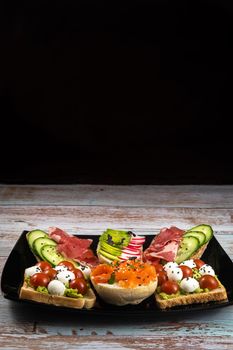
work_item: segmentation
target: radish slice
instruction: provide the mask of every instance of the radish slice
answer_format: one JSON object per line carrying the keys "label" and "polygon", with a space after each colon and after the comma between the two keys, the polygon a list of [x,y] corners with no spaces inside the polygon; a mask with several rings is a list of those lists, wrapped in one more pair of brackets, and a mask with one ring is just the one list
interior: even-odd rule
{"label": "radish slice", "polygon": [[141,245],[140,247],[134,247],[128,246],[122,249],[123,252],[125,249],[133,251],[138,251],[142,249]]}
{"label": "radish slice", "polygon": [[138,249],[142,248],[142,245],[131,244],[131,242],[127,247],[127,248],[132,247],[134,249]]}
{"label": "radish slice", "polygon": [[145,239],[141,240],[137,240],[131,239],[130,243],[135,244],[143,244],[145,241]]}
{"label": "radish slice", "polygon": [[131,240],[138,241],[145,241],[145,237],[143,236],[135,236],[131,238]]}
{"label": "radish slice", "polygon": [[133,251],[128,249],[124,249],[123,251],[122,249],[122,253],[128,254],[131,255],[135,254],[139,255],[141,252],[141,250],[137,250]]}

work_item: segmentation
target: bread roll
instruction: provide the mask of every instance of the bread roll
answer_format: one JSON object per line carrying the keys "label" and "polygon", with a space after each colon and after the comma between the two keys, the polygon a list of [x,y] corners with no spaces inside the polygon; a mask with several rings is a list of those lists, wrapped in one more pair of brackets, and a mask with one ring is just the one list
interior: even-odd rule
{"label": "bread roll", "polygon": [[132,288],[125,288],[121,287],[116,283],[112,284],[102,283],[95,283],[93,279],[91,279],[93,285],[96,291],[102,300],[103,299],[107,303],[116,305],[121,306],[129,304],[139,304],[145,299],[152,295],[155,291],[157,287],[157,281],[151,281],[149,285],[145,285],[139,286]]}

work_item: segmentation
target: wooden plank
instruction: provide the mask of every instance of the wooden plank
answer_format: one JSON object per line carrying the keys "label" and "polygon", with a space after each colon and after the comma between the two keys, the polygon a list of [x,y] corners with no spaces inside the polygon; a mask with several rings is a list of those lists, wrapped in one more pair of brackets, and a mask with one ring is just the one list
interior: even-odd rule
{"label": "wooden plank", "polygon": [[99,335],[111,334],[128,336],[133,335],[149,335],[154,332],[160,332],[164,336],[167,332],[174,333],[178,336],[187,333],[194,336],[199,335],[211,335],[213,336],[232,335],[233,317],[233,306],[228,306],[221,309],[197,311],[190,313],[187,312],[174,315],[160,315],[159,318],[154,317],[148,318],[144,314],[143,321],[135,316],[129,318],[126,313],[122,309],[122,318],[106,317],[96,316],[90,315],[80,315],[78,311],[76,312],[53,310],[48,313],[48,309],[8,300],[1,297],[0,303],[1,311],[0,322],[1,332],[13,334],[17,325],[21,325],[21,329],[18,330],[18,334],[24,334],[33,331],[38,334],[44,334],[53,335],[60,334],[65,336],[73,334],[74,330],[82,336],[88,336],[95,332]]}
{"label": "wooden plank", "polygon": [[197,336],[195,337],[189,336],[187,332],[183,337],[168,334],[161,336],[160,334],[140,337],[141,336],[128,336],[126,337],[122,336],[114,337],[110,334],[105,334],[103,340],[103,336],[98,336],[95,332],[90,336],[81,338],[79,334],[72,334],[72,336],[63,336],[59,334],[54,336],[36,335],[35,334],[22,336],[12,336],[3,334],[0,338],[1,344],[1,349],[30,349],[35,350],[42,349],[50,349],[51,347],[55,350],[66,349],[73,350],[71,349],[88,350],[86,349],[101,350],[111,349],[118,350],[128,350],[159,349],[163,349],[165,350],[169,348],[182,350],[191,349],[212,350],[213,348],[217,350],[231,349],[232,341],[232,337],[226,336]]}
{"label": "wooden plank", "polygon": [[123,207],[79,206],[59,206],[55,207],[47,206],[42,207],[32,206],[20,206],[10,207],[0,206],[0,220],[2,228],[8,230],[5,232],[20,232],[24,229],[32,229],[38,227],[42,229],[46,229],[50,226],[59,226],[65,228],[69,225],[69,229],[70,233],[82,233],[82,229],[99,229],[100,232],[108,227],[133,229],[140,230],[147,230],[152,229],[152,233],[166,226],[174,225],[178,227],[186,229],[192,226],[203,222],[212,225],[214,230],[223,231],[231,231],[233,227],[232,216],[233,218],[233,209],[227,209],[171,208],[151,208]]}
{"label": "wooden plank", "polygon": [[113,205],[126,207],[130,206],[157,207],[180,207],[215,208],[233,208],[233,186],[229,185],[219,186],[208,185],[162,186],[141,185],[127,186],[95,185],[0,185],[0,205],[43,205],[89,205],[111,206]]}

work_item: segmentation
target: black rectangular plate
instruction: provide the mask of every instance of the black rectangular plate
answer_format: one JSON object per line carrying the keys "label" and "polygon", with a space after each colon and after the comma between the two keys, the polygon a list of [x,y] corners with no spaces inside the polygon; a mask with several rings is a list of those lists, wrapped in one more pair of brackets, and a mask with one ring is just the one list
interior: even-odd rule
{"label": "black rectangular plate", "polygon": [[[78,313],[92,315],[109,315],[113,316],[121,315],[124,311],[124,315],[136,317],[139,316],[150,317],[167,314],[174,314],[184,312],[202,311],[210,309],[232,305],[233,303],[233,263],[230,258],[223,249],[215,237],[212,238],[202,258],[207,263],[213,267],[220,280],[227,290],[228,300],[226,301],[214,302],[203,304],[196,304],[176,307],[166,310],[161,310],[156,306],[154,297],[153,296],[147,299],[138,305],[120,306],[122,307],[106,304],[97,297],[97,301],[96,306],[91,309],[76,309],[50,305],[19,299],[19,291],[23,282],[24,270],[28,267],[34,265],[36,262],[35,258],[29,248],[26,238],[27,231],[23,231],[11,252],[5,264],[1,279],[1,288],[5,298],[23,303],[37,305],[41,307]],[[92,248],[95,252],[98,242],[99,236],[88,236],[86,235],[82,238],[89,238],[93,239]],[[145,249],[150,243],[154,236],[152,235],[147,235],[144,247]]]}

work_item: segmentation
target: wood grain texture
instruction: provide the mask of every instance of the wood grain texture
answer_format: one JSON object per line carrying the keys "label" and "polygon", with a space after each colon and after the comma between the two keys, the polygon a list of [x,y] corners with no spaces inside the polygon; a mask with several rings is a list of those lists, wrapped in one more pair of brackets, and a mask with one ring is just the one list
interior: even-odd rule
{"label": "wood grain texture", "polygon": [[203,222],[211,224],[214,230],[230,231],[232,228],[233,209],[211,209],[189,208],[176,208],[126,207],[112,206],[110,207],[98,206],[36,206],[24,205],[26,206],[14,206],[12,207],[0,206],[0,215],[1,225],[9,229],[11,223],[11,229],[16,230],[37,227],[46,228],[50,226],[59,225],[63,227],[69,225],[71,233],[77,233],[84,228],[89,229],[99,229],[101,231],[109,226],[113,227],[133,229],[140,231],[141,229],[154,230],[158,230],[165,226],[175,225],[181,228],[186,228]]}
{"label": "wood grain texture", "polygon": [[[56,350],[65,349],[65,350],[76,349],[86,350],[88,349],[103,350],[107,349],[122,350],[131,350],[135,349],[139,350],[150,349],[164,349],[171,348],[180,350],[193,349],[199,349],[212,350],[213,348],[219,350],[231,349],[231,342],[228,336],[224,337],[213,336],[204,338],[201,336],[193,337],[187,336],[177,337],[173,335],[167,335],[163,337],[160,335],[154,336],[156,335],[144,336],[143,337],[137,336],[134,337],[130,336],[126,337],[124,336],[116,337],[108,334],[104,336],[99,336],[94,333],[92,335],[82,339],[79,335],[65,336],[58,335],[54,336],[37,336],[39,335],[15,336],[5,335],[1,337],[1,341],[2,349],[30,349],[35,350],[42,349],[50,349],[52,343],[52,348]],[[12,343],[17,341],[17,345],[12,348]]]}
{"label": "wood grain texture", "polygon": [[[215,236],[229,255],[233,260],[233,186],[96,186],[90,185],[46,186],[8,186],[0,185],[0,272],[2,272],[6,259],[22,231],[37,228],[47,230],[49,226],[58,226],[73,234],[100,234],[106,227],[131,229],[140,234],[154,234],[163,227],[173,225],[184,228],[203,222],[211,224],[215,231]],[[174,349],[233,349],[233,306],[208,311],[166,316],[166,314],[156,319],[126,319],[124,315],[121,319],[81,316],[60,311],[48,312],[41,308],[6,300],[1,294],[0,299],[0,344],[1,349],[68,349],[166,349],[170,347]]]}
{"label": "wood grain texture", "polygon": [[64,205],[113,206],[118,206],[125,207],[129,206],[156,207],[176,207],[180,208],[184,207],[210,208],[232,208],[233,198],[233,190],[232,186],[213,186],[203,185],[199,186],[195,185],[175,186],[161,186],[139,185],[127,186],[95,185],[4,185],[0,185],[0,204],[7,205],[56,205]]}

